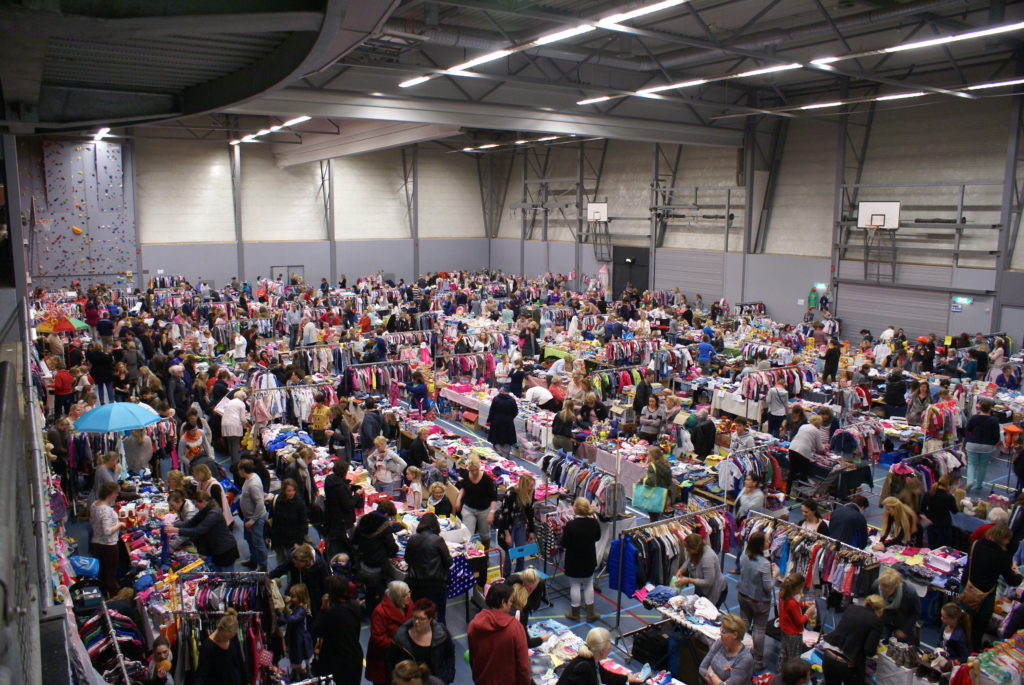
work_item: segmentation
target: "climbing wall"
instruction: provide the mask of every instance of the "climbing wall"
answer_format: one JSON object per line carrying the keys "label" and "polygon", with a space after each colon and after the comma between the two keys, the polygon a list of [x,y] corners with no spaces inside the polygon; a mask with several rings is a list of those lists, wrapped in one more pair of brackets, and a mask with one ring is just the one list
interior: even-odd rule
{"label": "climbing wall", "polygon": [[137,241],[132,212],[125,201],[121,145],[100,142],[77,143],[42,141],[39,147],[20,151],[23,210],[27,215],[30,240],[30,266],[34,285],[64,285],[75,279],[85,284],[100,282],[117,285],[132,282],[135,268]]}

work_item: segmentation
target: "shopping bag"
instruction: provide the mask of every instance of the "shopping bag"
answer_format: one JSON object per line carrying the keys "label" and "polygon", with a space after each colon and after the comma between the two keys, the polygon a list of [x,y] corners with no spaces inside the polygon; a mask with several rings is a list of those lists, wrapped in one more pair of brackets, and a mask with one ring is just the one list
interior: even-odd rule
{"label": "shopping bag", "polygon": [[69,558],[69,563],[77,578],[97,578],[99,574],[99,559],[92,557],[74,555]]}
{"label": "shopping bag", "polygon": [[220,416],[223,416],[224,411],[227,405],[231,398],[231,393],[227,393],[215,406],[213,411]]}
{"label": "shopping bag", "polygon": [[664,509],[667,496],[667,492],[666,488],[649,486],[638,483],[634,487],[632,501],[633,507],[646,512],[656,512],[661,513]]}

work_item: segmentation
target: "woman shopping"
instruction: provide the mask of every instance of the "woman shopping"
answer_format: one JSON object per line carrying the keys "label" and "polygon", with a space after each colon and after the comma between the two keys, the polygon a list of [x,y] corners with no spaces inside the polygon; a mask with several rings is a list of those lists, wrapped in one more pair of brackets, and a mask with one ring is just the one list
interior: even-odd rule
{"label": "woman shopping", "polygon": [[406,462],[393,450],[389,448],[387,439],[383,436],[378,436],[373,440],[374,449],[366,458],[366,466],[371,476],[371,483],[378,490],[396,499],[402,485],[402,475],[406,467]]}
{"label": "woman shopping", "polygon": [[644,479],[638,484],[651,488],[662,488],[665,492],[665,497],[659,502],[653,500],[643,508],[652,522],[659,520],[665,511],[671,504],[668,498],[673,483],[671,471],[668,461],[661,448],[657,446],[650,446],[647,451],[647,469]]}
{"label": "woman shopping", "polygon": [[968,461],[967,479],[968,483],[968,491],[979,490],[983,487],[989,462],[995,454],[1001,438],[1001,429],[999,421],[992,415],[993,403],[989,397],[983,397],[977,401],[977,412],[967,421],[964,443],[964,449],[967,455]]}
{"label": "woman shopping", "polygon": [[726,597],[728,589],[726,579],[722,573],[720,561],[717,555],[700,534],[692,533],[685,537],[684,544],[686,555],[686,563],[676,572],[676,579],[673,584],[681,589],[692,584],[697,595],[707,598],[717,607],[721,607]]}
{"label": "woman shopping", "polygon": [[754,670],[754,658],[743,644],[746,628],[742,619],[732,615],[726,614],[721,617],[721,638],[713,643],[709,651],[701,662],[698,670],[707,685],[746,685],[752,682]]}
{"label": "woman shopping", "polygon": [[[503,562],[503,575],[507,578],[512,573],[512,563],[507,553],[510,548],[525,545],[533,541],[535,535],[534,496],[535,480],[530,474],[522,474],[516,485],[508,489],[495,517],[495,527],[498,534],[499,544],[506,552]],[[518,558],[515,563],[515,572],[521,572],[525,567],[525,558]]]}
{"label": "woman shopping", "polygon": [[810,458],[814,453],[824,449],[823,441],[819,428],[821,424],[821,416],[811,414],[806,423],[799,426],[790,444],[788,456],[789,460],[789,476],[786,486],[786,494],[789,495],[793,484],[798,478],[807,479],[810,475]]}
{"label": "woman shopping", "polygon": [[741,614],[746,622],[752,624],[754,671],[761,671],[764,667],[764,638],[770,610],[774,584],[769,560],[763,555],[765,544],[765,535],[759,531],[751,534],[748,539],[745,552],[740,558],[739,603]]}
{"label": "woman shopping", "polygon": [[600,539],[601,535],[600,525],[590,504],[585,498],[577,497],[573,506],[574,516],[565,526],[563,530],[561,544],[565,552],[565,574],[570,580],[570,609],[564,616],[570,620],[575,621],[581,620],[581,605],[586,606],[585,620],[589,622],[596,621],[600,617],[594,610],[594,593],[592,577],[597,567],[596,544]]}

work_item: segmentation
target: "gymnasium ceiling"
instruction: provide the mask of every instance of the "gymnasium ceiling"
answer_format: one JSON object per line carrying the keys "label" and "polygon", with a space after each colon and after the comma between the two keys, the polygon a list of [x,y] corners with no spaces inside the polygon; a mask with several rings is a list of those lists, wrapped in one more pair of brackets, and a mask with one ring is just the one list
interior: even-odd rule
{"label": "gymnasium ceiling", "polygon": [[[233,103],[213,108],[216,92],[191,111],[217,112],[158,124],[186,129],[195,137],[224,141],[304,115],[313,120],[252,140],[281,148],[332,135],[358,137],[364,149],[374,147],[371,121],[392,135],[397,128],[416,131],[396,138],[381,137],[380,148],[424,139],[481,140],[489,135],[503,139],[559,134],[738,147],[747,123],[789,118],[832,118],[845,111],[840,105],[880,98],[879,108],[909,108],[1011,95],[1014,86],[976,87],[1018,77],[1024,25],[987,36],[946,42],[935,40],[1024,21],[1024,2],[977,0],[694,0],[678,3],[577,0],[397,0],[389,16],[376,22],[353,48],[253,94],[232,93]],[[203,69],[227,68],[224,54],[235,41],[243,42],[250,60],[259,60],[252,51],[269,50],[288,31],[267,31],[275,8],[301,29],[298,2],[278,1],[237,16],[239,31],[224,39],[228,19],[217,23],[205,43],[216,45],[215,58],[205,55],[210,46],[192,48],[181,36],[131,41],[114,35],[104,40],[130,51],[153,50],[171,40],[184,51],[166,56],[175,67],[162,72],[135,72],[128,59],[117,73],[129,90],[157,83],[187,105],[186,94]],[[74,68],[55,59],[62,54],[51,43],[42,81],[76,79]],[[539,46],[537,40],[586,23],[593,29]],[[489,53],[508,50],[508,55],[456,71],[451,68]],[[655,5],[671,5],[645,15],[608,21],[609,16]],[[340,2],[342,16],[386,2]],[[669,84],[680,87],[645,94],[637,91]],[[61,0],[61,4],[91,4],[86,0]],[[921,41],[934,41],[931,45],[903,49]],[[135,135],[127,129],[115,129],[115,134]],[[399,85],[426,76],[416,85]]]}

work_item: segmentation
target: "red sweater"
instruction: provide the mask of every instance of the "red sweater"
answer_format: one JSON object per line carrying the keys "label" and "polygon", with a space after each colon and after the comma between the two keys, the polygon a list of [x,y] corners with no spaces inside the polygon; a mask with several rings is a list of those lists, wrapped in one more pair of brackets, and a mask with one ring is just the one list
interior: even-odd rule
{"label": "red sweater", "polygon": [[791,597],[782,601],[779,622],[780,629],[783,634],[790,635],[802,634],[807,618],[804,614],[802,608],[801,603]]}
{"label": "red sweater", "polygon": [[53,382],[53,390],[55,395],[66,395],[72,393],[73,389],[73,378],[69,372],[65,369],[60,369],[54,377]]}
{"label": "red sweater", "polygon": [[532,677],[525,630],[522,623],[509,614],[495,609],[487,609],[475,615],[468,628],[468,639],[474,685],[530,685]]}
{"label": "red sweater", "polygon": [[413,605],[410,599],[405,612],[400,611],[386,596],[380,602],[371,614],[371,634],[366,653],[366,666],[365,677],[376,685],[386,685],[391,682],[391,678],[386,669],[385,658],[395,633],[400,626],[411,618]]}

